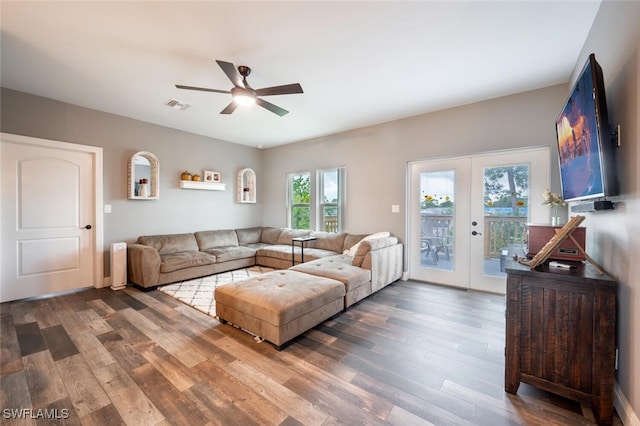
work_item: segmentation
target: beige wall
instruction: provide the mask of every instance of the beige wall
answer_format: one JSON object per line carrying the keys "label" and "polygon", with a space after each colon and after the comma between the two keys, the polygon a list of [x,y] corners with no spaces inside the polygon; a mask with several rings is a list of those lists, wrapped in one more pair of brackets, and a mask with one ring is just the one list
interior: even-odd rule
{"label": "beige wall", "polygon": [[[404,240],[406,221],[406,197],[407,163],[415,160],[462,155],[520,147],[549,146],[553,160],[551,181],[555,183],[555,190],[559,190],[557,155],[555,128],[555,120],[567,95],[567,85],[560,85],[414,117],[294,144],[264,150],[264,162],[265,180],[269,182],[264,195],[264,224],[284,227],[286,218],[285,176],[287,172],[311,170],[333,166],[347,166],[347,207],[345,228],[348,232],[359,233],[387,230]],[[401,206],[401,213],[391,213],[393,203]]]}
{"label": "beige wall", "polygon": [[617,345],[619,349],[619,367],[615,378],[630,407],[615,406],[622,415],[630,410],[636,415],[623,420],[626,424],[639,424],[640,406],[640,313],[640,237],[640,224],[637,219],[640,208],[640,176],[637,170],[640,160],[640,130],[638,122],[640,117],[640,92],[639,88],[640,70],[640,2],[605,1],[602,5],[577,63],[572,82],[576,79],[581,67],[590,53],[594,53],[603,70],[611,126],[621,125],[622,146],[616,149],[619,181],[621,189],[620,195],[611,199],[616,203],[614,211],[587,213],[584,224],[587,228],[587,252],[609,273],[618,279]]}
{"label": "beige wall", "polygon": [[[2,132],[94,146],[103,147],[104,177],[104,203],[112,205],[112,213],[104,214],[105,274],[109,275],[109,261],[108,248],[112,242],[131,242],[141,235],[190,232],[199,230],[259,226],[262,220],[260,204],[239,204],[235,202],[236,174],[242,168],[249,167],[254,169],[258,177],[258,199],[261,199],[262,152],[257,149],[183,132],[160,126],[76,106],[3,88],[1,93],[0,128]],[[160,165],[160,199],[153,201],[127,200],[127,160],[137,151],[149,151],[157,155]],[[227,184],[226,192],[179,189],[180,173],[186,169],[194,173],[209,170],[222,172],[222,182]]]}

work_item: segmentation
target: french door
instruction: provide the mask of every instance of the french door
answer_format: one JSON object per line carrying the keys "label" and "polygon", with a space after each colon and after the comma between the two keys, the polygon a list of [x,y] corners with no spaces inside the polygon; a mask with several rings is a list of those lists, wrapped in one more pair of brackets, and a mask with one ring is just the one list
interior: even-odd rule
{"label": "french door", "polygon": [[504,263],[507,256],[524,255],[526,239],[526,224],[530,222],[545,223],[549,212],[541,204],[543,190],[549,187],[549,148],[543,147],[409,163],[409,219],[408,242],[409,278],[424,281],[497,293],[505,293]]}

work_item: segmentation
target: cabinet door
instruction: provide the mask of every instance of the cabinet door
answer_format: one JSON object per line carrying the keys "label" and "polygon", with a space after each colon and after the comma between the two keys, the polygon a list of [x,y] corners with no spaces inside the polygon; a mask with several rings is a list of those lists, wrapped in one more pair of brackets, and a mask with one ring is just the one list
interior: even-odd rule
{"label": "cabinet door", "polygon": [[588,394],[592,394],[593,336],[594,300],[592,288],[583,287],[552,280],[533,280],[525,278],[522,290],[521,332],[523,337],[521,341],[521,372]]}

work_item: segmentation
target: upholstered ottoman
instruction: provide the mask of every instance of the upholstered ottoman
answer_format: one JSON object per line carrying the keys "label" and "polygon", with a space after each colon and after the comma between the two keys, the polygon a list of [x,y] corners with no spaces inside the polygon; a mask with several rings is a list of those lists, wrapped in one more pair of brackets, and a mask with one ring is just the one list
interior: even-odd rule
{"label": "upholstered ottoman", "polygon": [[279,351],[285,343],[343,310],[344,306],[345,286],[341,282],[331,279],[288,270],[279,270],[266,273],[256,277],[215,288],[216,314],[222,323],[228,322],[273,343]]}

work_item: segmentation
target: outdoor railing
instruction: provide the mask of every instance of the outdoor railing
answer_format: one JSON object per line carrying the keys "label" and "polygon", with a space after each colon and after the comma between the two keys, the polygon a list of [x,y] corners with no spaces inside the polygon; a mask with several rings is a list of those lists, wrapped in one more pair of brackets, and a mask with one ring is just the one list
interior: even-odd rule
{"label": "outdoor railing", "polygon": [[338,232],[338,223],[337,216],[325,216],[324,221],[324,228],[323,230],[327,232],[334,232],[334,233]]}
{"label": "outdoor railing", "polygon": [[527,238],[527,229],[526,224],[529,218],[525,217],[501,216],[484,216],[484,246],[485,258],[499,258],[502,248],[508,247],[510,244],[525,243]]}
{"label": "outdoor railing", "polygon": [[[484,216],[484,252],[485,258],[499,258],[502,248],[507,247],[511,244],[518,243],[525,243],[527,236],[527,217],[505,216],[496,216]],[[453,221],[452,215],[422,213],[421,217],[421,221],[428,222],[420,228],[429,230],[430,235],[426,235],[426,237],[439,237],[443,239],[443,243],[449,245],[451,253],[453,253],[453,242],[454,230],[452,225]]]}

